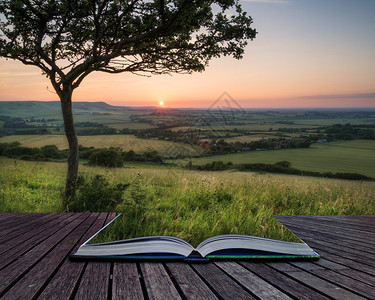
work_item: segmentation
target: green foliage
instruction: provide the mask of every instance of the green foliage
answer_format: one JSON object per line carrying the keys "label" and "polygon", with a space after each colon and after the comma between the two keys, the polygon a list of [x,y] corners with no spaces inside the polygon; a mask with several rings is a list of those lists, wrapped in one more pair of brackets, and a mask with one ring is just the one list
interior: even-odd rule
{"label": "green foliage", "polygon": [[[205,165],[198,166],[196,167],[198,170],[202,170],[219,171],[227,170],[231,168],[232,168],[233,164],[234,163],[230,162],[225,163],[221,161],[213,161],[213,162],[205,164]],[[186,166],[190,169],[194,167],[191,165]]]}
{"label": "green foliage", "polygon": [[29,160],[40,161],[52,159],[57,159],[66,158],[66,152],[60,150],[54,145],[46,145],[41,148],[33,147],[33,148],[21,146],[20,142],[15,142],[11,143],[6,143],[0,144],[0,155],[9,157],[14,158],[18,158],[24,160]]}
{"label": "green foliage", "polygon": [[276,163],[273,165],[282,167],[286,168],[290,168],[291,166],[291,162],[287,161],[281,161]]}
{"label": "green foliage", "polygon": [[55,159],[59,159],[63,157],[61,152],[57,147],[56,145],[46,145],[41,148],[41,151],[44,157],[49,158]]}
{"label": "green foliage", "polygon": [[111,185],[103,176],[99,175],[94,175],[89,179],[82,177],[79,178],[78,188],[75,196],[67,205],[67,210],[73,212],[87,211],[96,212],[109,211],[113,211],[117,205],[123,201],[122,195],[128,184],[123,184]]}
{"label": "green foliage", "polygon": [[375,139],[375,135],[374,126],[372,125],[352,125],[348,123],[343,125],[341,124],[334,124],[326,128],[325,131],[328,136],[329,139],[354,140],[352,139],[370,139],[374,140]]}
{"label": "green foliage", "polygon": [[102,149],[94,151],[89,157],[88,162],[89,165],[96,166],[109,167],[107,168],[121,167],[123,166],[123,162],[120,151],[119,149],[109,148],[111,149]]}
{"label": "green foliage", "polygon": [[[31,9],[28,5],[12,0],[3,0],[0,6],[0,13],[3,17],[0,27],[0,56],[21,60],[21,62],[38,66],[47,74],[55,74],[53,80],[58,80],[68,75],[67,80],[71,82],[87,72],[98,70],[112,72],[122,71],[160,73],[202,71],[210,59],[223,55],[241,59],[248,39],[256,38],[256,30],[251,28],[252,20],[241,8],[237,1],[136,1],[131,5],[126,1],[75,1],[74,5],[65,1],[45,1]],[[140,58],[133,65],[130,60],[122,64],[111,63],[111,59],[128,56]],[[72,65],[56,72],[56,69],[68,58]],[[225,13],[229,8],[233,8],[231,16]],[[217,4],[215,11],[212,4]],[[96,23],[98,17],[101,21]]]}

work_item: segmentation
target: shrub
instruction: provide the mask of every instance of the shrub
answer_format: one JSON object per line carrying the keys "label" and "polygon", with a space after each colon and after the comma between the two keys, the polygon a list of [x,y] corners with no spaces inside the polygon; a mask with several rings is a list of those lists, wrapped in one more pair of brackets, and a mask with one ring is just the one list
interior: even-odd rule
{"label": "shrub", "polygon": [[291,166],[291,162],[287,161],[281,161],[274,164],[276,166],[280,166],[286,168],[290,168]]}
{"label": "shrub", "polygon": [[62,158],[62,156],[57,146],[55,145],[46,145],[41,148],[42,154],[43,152],[44,157],[48,158],[57,159]]}
{"label": "shrub", "polygon": [[79,152],[79,157],[82,159],[88,159],[93,152],[97,151],[98,150],[93,147],[85,147],[81,145],[78,146]]}
{"label": "shrub", "polygon": [[112,148],[108,149],[102,149],[94,151],[89,157],[88,162],[89,166],[90,165],[114,168],[115,167],[122,167],[124,162],[123,162],[120,151],[117,149]]}
{"label": "shrub", "polygon": [[5,148],[2,153],[3,156],[14,157],[18,157],[24,155],[29,155],[33,156],[38,155],[38,154],[43,156],[42,151],[38,148],[32,148],[21,146],[16,146],[10,145],[10,146]]}
{"label": "shrub", "polygon": [[117,205],[121,203],[123,199],[122,198],[123,192],[130,184],[126,184],[110,185],[104,177],[100,175],[96,175],[88,180],[83,177],[79,177],[78,183],[78,188],[75,196],[70,202],[67,206],[67,210],[73,212],[78,212],[85,211],[96,212],[113,211]]}

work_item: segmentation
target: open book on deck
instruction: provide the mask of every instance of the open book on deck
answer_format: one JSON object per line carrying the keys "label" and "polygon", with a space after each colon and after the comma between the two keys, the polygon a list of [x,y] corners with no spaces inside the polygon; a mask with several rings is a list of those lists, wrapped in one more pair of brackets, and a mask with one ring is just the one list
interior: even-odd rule
{"label": "open book on deck", "polygon": [[74,258],[101,258],[124,259],[142,259],[146,260],[153,259],[178,259],[196,261],[215,259],[257,259],[264,258],[275,259],[284,258],[293,259],[304,258],[315,259],[321,257],[305,243],[301,241],[301,243],[282,241],[252,236],[228,234],[229,235],[218,235],[207,239],[202,242],[195,248],[187,242],[177,237],[165,236],[158,236],[142,237],[123,240],[92,244],[87,243],[100,232],[100,231],[78,248],[78,251],[71,256]]}

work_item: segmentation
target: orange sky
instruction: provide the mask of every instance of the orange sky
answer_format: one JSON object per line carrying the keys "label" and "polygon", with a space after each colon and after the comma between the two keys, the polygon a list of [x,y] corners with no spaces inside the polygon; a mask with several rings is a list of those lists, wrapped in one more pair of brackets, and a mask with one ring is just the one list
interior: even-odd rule
{"label": "orange sky", "polygon": [[[375,19],[371,13],[375,8],[375,1],[369,0],[352,1],[348,0],[284,1],[279,0],[267,1],[248,0],[241,2],[244,8],[254,19],[254,26],[259,33],[256,39],[248,44],[243,59],[239,61],[229,58],[214,59],[205,72],[188,75],[157,75],[147,78],[129,74],[112,75],[104,73],[94,73],[87,77],[73,95],[74,101],[103,101],[115,105],[130,105],[134,106],[157,105],[162,100],[167,107],[208,107],[225,91],[243,107],[268,108],[291,107],[375,107]],[[0,100],[58,100],[50,84],[37,68],[23,65],[18,62],[0,59]]]}

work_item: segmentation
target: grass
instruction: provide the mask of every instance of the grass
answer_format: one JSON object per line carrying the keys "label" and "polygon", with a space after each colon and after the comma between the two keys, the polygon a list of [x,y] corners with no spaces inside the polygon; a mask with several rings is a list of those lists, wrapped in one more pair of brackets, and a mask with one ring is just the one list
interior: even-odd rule
{"label": "grass", "polygon": [[[103,175],[111,184],[130,183],[123,195],[123,201],[117,205],[116,210],[124,214],[122,221],[113,226],[112,237],[117,239],[149,235],[171,235],[180,237],[195,245],[206,238],[217,234],[230,233],[247,234],[279,239],[287,239],[292,238],[272,216],[279,214],[329,214],[375,214],[375,183],[290,176],[232,172],[202,172],[162,168],[129,168],[107,169],[82,165],[79,170],[82,176],[90,177],[96,174]],[[0,158],[1,167],[0,184],[1,189],[0,212],[43,212],[62,211],[61,202],[61,192],[64,186],[65,172],[65,164],[46,162],[24,162]]]}
{"label": "grass", "polygon": [[[192,159],[193,165],[202,165],[209,162],[220,160],[224,162],[233,162],[234,164],[243,163],[265,163],[272,164],[277,162],[286,160],[292,162],[292,167],[303,170],[308,170],[322,172],[340,172],[359,173],[371,177],[375,177],[375,141],[371,140],[353,140],[351,141],[342,141],[323,144],[313,144],[310,148],[304,149],[292,149],[270,150],[245,152],[233,154],[212,156]],[[185,160],[181,163],[186,164]],[[176,161],[178,164],[181,161]]]}
{"label": "grass", "polygon": [[[202,152],[202,150],[195,146],[179,143],[154,139],[141,139],[131,135],[97,135],[93,136],[79,136],[78,139],[79,144],[86,147],[105,148],[113,146],[122,148],[125,151],[134,150],[135,152],[158,151],[163,157],[173,157],[182,151],[191,155],[196,155]],[[7,136],[0,138],[0,143],[9,143],[17,141],[21,142],[23,146],[32,147],[41,147],[45,145],[55,145],[60,149],[68,149],[68,144],[65,135],[14,135],[12,136]]]}
{"label": "grass", "polygon": [[32,163],[19,160],[0,158],[0,212],[63,212],[62,201],[62,194],[66,172],[65,164],[46,162]]}

